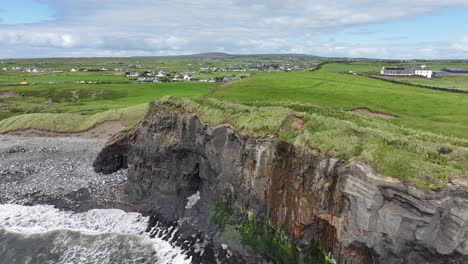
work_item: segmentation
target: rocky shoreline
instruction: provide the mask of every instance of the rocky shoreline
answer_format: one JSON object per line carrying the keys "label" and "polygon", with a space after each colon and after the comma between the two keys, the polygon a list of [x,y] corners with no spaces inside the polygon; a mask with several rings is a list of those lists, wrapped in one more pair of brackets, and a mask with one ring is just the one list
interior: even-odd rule
{"label": "rocky shoreline", "polygon": [[0,203],[5,204],[9,203],[25,205],[50,204],[62,209],[79,212],[99,208],[103,209],[112,208],[133,211],[137,209],[128,203],[125,187],[127,180],[127,171],[123,170],[107,175],[95,173],[91,165],[96,156],[105,143],[105,139],[90,139],[67,137],[48,138],[44,137],[22,137],[6,135],[0,135]]}
{"label": "rocky shoreline", "polygon": [[[133,205],[129,203],[127,192],[127,170],[123,169],[107,175],[94,172],[92,165],[94,160],[105,144],[105,139],[93,139],[70,137],[27,137],[8,135],[0,135],[0,204],[39,205],[52,205],[62,210],[77,212],[84,212],[94,209],[119,209],[129,212],[143,212],[141,205]],[[216,263],[213,246],[209,241],[205,241],[204,235],[190,228],[183,228],[178,225],[178,221],[167,221],[158,215],[146,212],[150,217],[147,230],[154,237],[158,237],[183,250],[185,254],[191,258],[193,263]],[[243,263],[232,257],[228,260],[222,263]],[[222,251],[218,259],[226,259],[227,251]]]}

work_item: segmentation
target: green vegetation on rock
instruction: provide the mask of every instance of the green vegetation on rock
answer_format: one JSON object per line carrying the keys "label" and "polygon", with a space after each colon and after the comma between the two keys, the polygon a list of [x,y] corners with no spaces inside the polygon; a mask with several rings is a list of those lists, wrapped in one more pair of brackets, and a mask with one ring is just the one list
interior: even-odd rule
{"label": "green vegetation on rock", "polygon": [[273,225],[272,221],[256,219],[251,211],[241,210],[236,210],[227,200],[222,200],[215,203],[210,211],[210,220],[217,226],[218,230],[222,233],[224,238],[229,240],[233,234],[226,235],[227,231],[239,233],[240,241],[234,242],[240,242],[247,248],[268,259],[271,263],[284,264],[330,264],[335,263],[328,256],[322,245],[316,241],[310,241],[308,248],[300,247],[291,239],[286,234],[282,229]]}
{"label": "green vegetation on rock", "polygon": [[[347,112],[316,106],[297,104],[282,104],[274,107],[266,104],[259,106],[251,106],[236,104],[209,98],[184,99],[165,97],[159,103],[187,113],[197,114],[204,123],[214,126],[225,124],[230,124],[236,131],[258,137],[277,136],[281,139],[292,143],[299,147],[307,149],[322,157],[338,157],[347,162],[362,162],[372,165],[382,175],[396,178],[404,182],[427,189],[436,189],[444,186],[451,180],[468,176],[468,140],[454,137],[449,137],[397,126],[385,120],[380,120]],[[299,127],[294,127],[290,119],[298,119],[302,120]]]}

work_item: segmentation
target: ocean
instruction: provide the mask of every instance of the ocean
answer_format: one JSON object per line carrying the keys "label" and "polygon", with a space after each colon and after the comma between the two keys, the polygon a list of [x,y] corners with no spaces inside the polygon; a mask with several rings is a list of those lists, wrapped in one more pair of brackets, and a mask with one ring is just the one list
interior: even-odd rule
{"label": "ocean", "polygon": [[0,264],[124,264],[128,263],[155,264],[179,264],[190,263],[191,259],[179,248],[173,246],[168,242],[149,234],[154,234],[155,230],[147,230],[149,218],[133,212],[128,213],[118,209],[96,209],[81,213],[76,213],[68,211],[62,211],[48,205],[27,206],[11,204],[0,204]]}

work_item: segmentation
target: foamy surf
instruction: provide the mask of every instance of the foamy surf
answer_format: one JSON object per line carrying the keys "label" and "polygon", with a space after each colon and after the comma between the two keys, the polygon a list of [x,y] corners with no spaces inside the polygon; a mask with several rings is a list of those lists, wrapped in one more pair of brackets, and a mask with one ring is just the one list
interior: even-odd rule
{"label": "foamy surf", "polygon": [[174,247],[167,242],[159,238],[150,238],[150,234],[146,231],[149,219],[138,213],[127,213],[123,211],[114,209],[99,209],[81,213],[76,213],[58,210],[52,206],[43,205],[33,206],[25,206],[9,204],[2,204],[0,208],[0,263],[31,263],[64,263],[68,264],[81,263],[97,263],[101,264],[120,263],[190,263],[190,259],[178,248]]}

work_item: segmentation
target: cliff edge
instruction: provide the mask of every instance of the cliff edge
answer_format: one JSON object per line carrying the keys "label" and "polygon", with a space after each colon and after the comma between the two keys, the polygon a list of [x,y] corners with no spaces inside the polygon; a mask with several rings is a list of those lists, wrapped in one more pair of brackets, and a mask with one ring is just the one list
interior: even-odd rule
{"label": "cliff edge", "polygon": [[[194,230],[203,234],[215,250],[199,254],[212,254],[211,259],[235,263],[258,261],[253,243],[246,245],[246,239],[238,228],[228,228],[236,221],[223,221],[223,229],[213,219],[214,211],[220,204],[228,204],[233,217],[241,222],[242,214],[273,226],[273,230],[284,230],[287,241],[292,241],[297,249],[318,241],[323,249],[338,263],[466,263],[468,259],[468,191],[464,185],[448,183],[445,187],[430,191],[414,187],[392,178],[382,176],[371,166],[363,162],[319,155],[309,147],[282,140],[277,136],[252,136],[226,124],[211,126],[201,121],[197,112],[166,102],[154,101],[145,120],[131,130],[112,137],[94,162],[96,172],[110,173],[128,167],[128,191],[131,202],[142,206],[147,214],[157,215],[157,221],[176,224],[179,228],[176,235],[189,237]],[[296,133],[301,133],[303,121],[301,116],[286,114],[284,118]],[[261,252],[261,258],[275,261],[269,253]]]}

